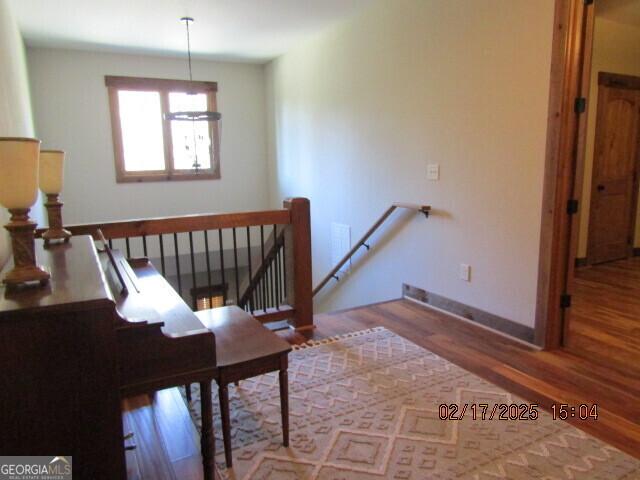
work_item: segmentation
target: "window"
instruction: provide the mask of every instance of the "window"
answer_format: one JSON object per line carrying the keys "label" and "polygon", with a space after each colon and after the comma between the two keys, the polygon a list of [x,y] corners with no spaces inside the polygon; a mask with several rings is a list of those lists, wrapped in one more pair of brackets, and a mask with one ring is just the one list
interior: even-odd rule
{"label": "window", "polygon": [[165,119],[165,114],[170,112],[216,110],[216,100],[217,82],[206,82],[106,76],[105,81],[109,95],[117,182],[129,182],[208,179],[220,179],[218,122],[196,121],[173,121]]}

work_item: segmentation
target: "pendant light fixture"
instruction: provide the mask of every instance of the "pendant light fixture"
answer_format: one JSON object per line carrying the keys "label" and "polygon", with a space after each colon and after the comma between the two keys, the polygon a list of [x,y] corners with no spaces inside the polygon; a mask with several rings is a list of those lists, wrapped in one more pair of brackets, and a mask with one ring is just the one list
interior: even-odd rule
{"label": "pendant light fixture", "polygon": [[[210,111],[178,111],[165,114],[165,119],[173,121],[207,121],[211,122],[220,120],[222,115],[218,112]],[[190,43],[190,33],[189,24],[195,20],[191,17],[183,17],[179,20],[184,21],[186,26],[187,40],[188,67],[189,71],[189,81],[193,83]]]}

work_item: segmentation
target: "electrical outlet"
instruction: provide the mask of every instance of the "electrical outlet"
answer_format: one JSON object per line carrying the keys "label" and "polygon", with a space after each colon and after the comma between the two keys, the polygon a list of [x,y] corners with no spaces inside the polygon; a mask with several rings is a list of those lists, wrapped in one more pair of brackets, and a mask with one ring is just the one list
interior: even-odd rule
{"label": "electrical outlet", "polygon": [[467,264],[460,264],[459,269],[459,277],[461,280],[469,282],[471,279],[471,266]]}
{"label": "electrical outlet", "polygon": [[427,167],[427,179],[436,181],[439,180],[439,164],[429,164]]}

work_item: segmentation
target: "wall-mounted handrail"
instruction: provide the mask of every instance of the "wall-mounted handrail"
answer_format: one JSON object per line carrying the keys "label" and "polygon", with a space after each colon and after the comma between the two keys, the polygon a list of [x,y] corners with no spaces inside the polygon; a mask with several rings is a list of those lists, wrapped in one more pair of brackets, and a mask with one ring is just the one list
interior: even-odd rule
{"label": "wall-mounted handrail", "polygon": [[432,207],[422,205],[406,203],[395,203],[388,208],[351,249],[321,281],[313,290],[313,297],[333,278],[339,279],[336,275],[344,264],[364,245],[369,251],[369,246],[366,242],[369,238],[385,221],[397,208],[400,208],[412,210],[423,213],[428,218],[431,208]]}

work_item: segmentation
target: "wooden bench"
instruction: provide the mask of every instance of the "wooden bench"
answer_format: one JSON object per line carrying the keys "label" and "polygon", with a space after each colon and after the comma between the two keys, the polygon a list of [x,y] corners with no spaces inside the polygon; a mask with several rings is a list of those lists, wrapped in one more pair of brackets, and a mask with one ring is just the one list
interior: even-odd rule
{"label": "wooden bench", "polygon": [[248,313],[235,305],[195,312],[200,321],[215,334],[218,375],[216,379],[218,384],[226,465],[229,469],[232,465],[228,384],[278,370],[279,378],[282,424],[283,432],[283,445],[287,448],[289,441],[288,403],[288,354],[291,350],[290,344],[265,327]]}

